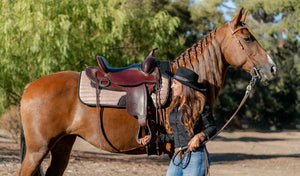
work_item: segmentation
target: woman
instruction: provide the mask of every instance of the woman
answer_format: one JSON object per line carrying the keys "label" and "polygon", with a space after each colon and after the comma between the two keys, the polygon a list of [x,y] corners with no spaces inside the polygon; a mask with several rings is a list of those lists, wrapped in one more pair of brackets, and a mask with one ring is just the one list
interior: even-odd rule
{"label": "woman", "polygon": [[[196,176],[201,176],[205,175],[205,151],[209,160],[209,157],[205,147],[200,144],[214,135],[217,131],[214,120],[212,116],[211,110],[208,104],[205,104],[206,101],[203,92],[205,91],[198,82],[198,75],[193,71],[183,67],[179,67],[176,73],[166,72],[174,79],[171,86],[173,94],[173,99],[170,106],[167,111],[168,116],[166,128],[172,133],[160,135],[160,142],[165,143],[174,142],[175,146],[175,154],[178,153],[173,164],[172,160],[167,171],[167,176],[179,176],[183,175]],[[184,151],[180,150],[186,146],[192,152],[184,156]],[[145,136],[141,141],[145,146],[149,141],[149,136]],[[180,165],[176,166],[174,163],[179,163],[182,157],[185,157]]]}

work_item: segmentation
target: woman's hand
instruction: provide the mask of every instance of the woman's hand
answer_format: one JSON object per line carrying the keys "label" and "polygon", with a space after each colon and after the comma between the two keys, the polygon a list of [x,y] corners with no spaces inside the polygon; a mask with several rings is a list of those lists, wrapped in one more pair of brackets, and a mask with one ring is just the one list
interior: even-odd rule
{"label": "woman's hand", "polygon": [[143,138],[139,139],[139,140],[142,145],[146,145],[150,142],[151,138],[151,136],[149,135],[144,136]]}
{"label": "woman's hand", "polygon": [[194,151],[198,148],[200,147],[200,143],[204,141],[206,138],[206,136],[202,133],[198,133],[200,134],[197,134],[192,138],[188,144],[190,151]]}

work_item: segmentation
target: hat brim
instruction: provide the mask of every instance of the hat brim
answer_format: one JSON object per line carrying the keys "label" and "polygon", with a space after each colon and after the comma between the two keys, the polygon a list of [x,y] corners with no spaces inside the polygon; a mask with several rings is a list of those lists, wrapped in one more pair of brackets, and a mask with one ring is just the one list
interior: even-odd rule
{"label": "hat brim", "polygon": [[182,80],[180,78],[176,77],[174,77],[175,74],[169,71],[165,71],[165,73],[173,79],[174,79],[180,82],[185,85],[190,87],[198,91],[202,92],[206,92],[206,88],[204,88],[203,84],[201,84],[197,82],[198,83],[193,83]]}

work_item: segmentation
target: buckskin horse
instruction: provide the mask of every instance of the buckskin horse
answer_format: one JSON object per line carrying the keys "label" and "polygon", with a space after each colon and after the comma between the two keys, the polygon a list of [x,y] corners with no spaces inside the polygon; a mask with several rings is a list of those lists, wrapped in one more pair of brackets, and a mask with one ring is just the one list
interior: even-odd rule
{"label": "buckskin horse", "polygon": [[[75,139],[79,136],[94,146],[110,152],[119,152],[133,154],[140,154],[145,153],[145,147],[137,143],[135,137],[137,126],[137,119],[127,114],[126,109],[110,108],[102,108],[103,118],[102,124],[105,129],[106,136],[115,148],[113,148],[105,141],[99,132],[99,128],[96,108],[87,106],[80,102],[78,98],[78,89],[79,73],[72,71],[64,71],[45,76],[27,85],[21,100],[21,121],[24,134],[26,147],[21,148],[22,156],[22,164],[17,174],[23,176],[39,174],[41,162],[50,151],[51,160],[45,175],[62,175],[66,168]],[[271,58],[260,45],[251,32],[250,28],[245,24],[246,12],[244,15],[241,9],[233,20],[215,29],[170,63],[173,73],[179,67],[186,67],[192,69],[199,74],[199,82],[203,83],[207,89],[207,95],[209,104],[213,107],[224,82],[226,70],[230,65],[241,68],[246,71],[252,74],[256,74],[263,83],[276,78],[277,67]],[[24,143],[24,139],[20,142]]]}

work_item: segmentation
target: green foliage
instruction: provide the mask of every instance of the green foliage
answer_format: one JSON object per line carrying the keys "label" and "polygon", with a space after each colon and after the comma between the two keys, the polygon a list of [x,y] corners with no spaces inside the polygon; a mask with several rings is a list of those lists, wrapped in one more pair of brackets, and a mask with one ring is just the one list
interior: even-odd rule
{"label": "green foliage", "polygon": [[1,71],[0,78],[1,80],[0,91],[2,95],[0,99],[0,115],[3,110],[12,104],[18,104],[22,94],[25,84],[47,74],[65,70],[71,70],[80,71],[84,69],[85,65],[96,65],[95,56],[102,55],[114,66],[126,66],[133,63],[142,62],[152,48],[158,47],[159,51],[156,57],[159,58],[167,52],[174,52],[171,50],[182,47],[182,40],[171,37],[179,23],[179,19],[175,17],[171,17],[166,11],[162,10],[153,14],[149,5],[144,5],[137,8],[125,0],[106,0],[102,1],[94,0],[87,1],[83,0],[75,1],[67,0],[59,1],[55,0],[51,1],[29,1],[25,0],[17,1],[5,0],[1,2],[0,11],[0,63]]}
{"label": "green foliage", "polygon": [[[178,0],[169,4],[165,7],[171,15],[175,16],[180,18],[181,22],[179,28],[178,26],[177,35],[185,37],[185,47],[189,47],[198,41],[205,35],[215,28],[225,23],[224,19],[221,12],[217,10],[217,7],[222,4],[222,0],[205,0],[192,2],[188,0]],[[185,49],[179,51],[177,56],[182,53]]]}
{"label": "green foliage", "polygon": [[[223,4],[229,0],[203,0],[199,1],[191,0],[102,0],[77,1],[65,0],[59,1],[55,0],[43,2],[36,0],[32,1],[24,0],[19,1],[3,0],[0,6],[0,95],[0,114],[10,105],[17,104],[20,100],[25,84],[47,74],[65,70],[82,71],[86,65],[96,65],[95,56],[100,55],[104,56],[112,66],[126,66],[133,63],[142,62],[152,48],[158,47],[159,49],[155,56],[162,60],[173,60],[187,48],[213,29],[225,23],[220,7],[232,9]],[[249,11],[246,21],[252,29],[254,34],[260,43],[273,58],[278,67],[278,78],[270,83],[267,87],[258,83],[253,93],[238,114],[238,119],[255,127],[272,128],[293,127],[300,122],[300,56],[299,44],[300,26],[300,0],[254,0],[250,1],[240,0],[234,2],[238,8],[230,14],[233,18],[241,6]],[[218,123],[222,124],[234,112],[243,96],[247,84],[250,79],[249,74],[239,69],[230,67],[227,73],[225,83],[215,107],[215,116]]]}

